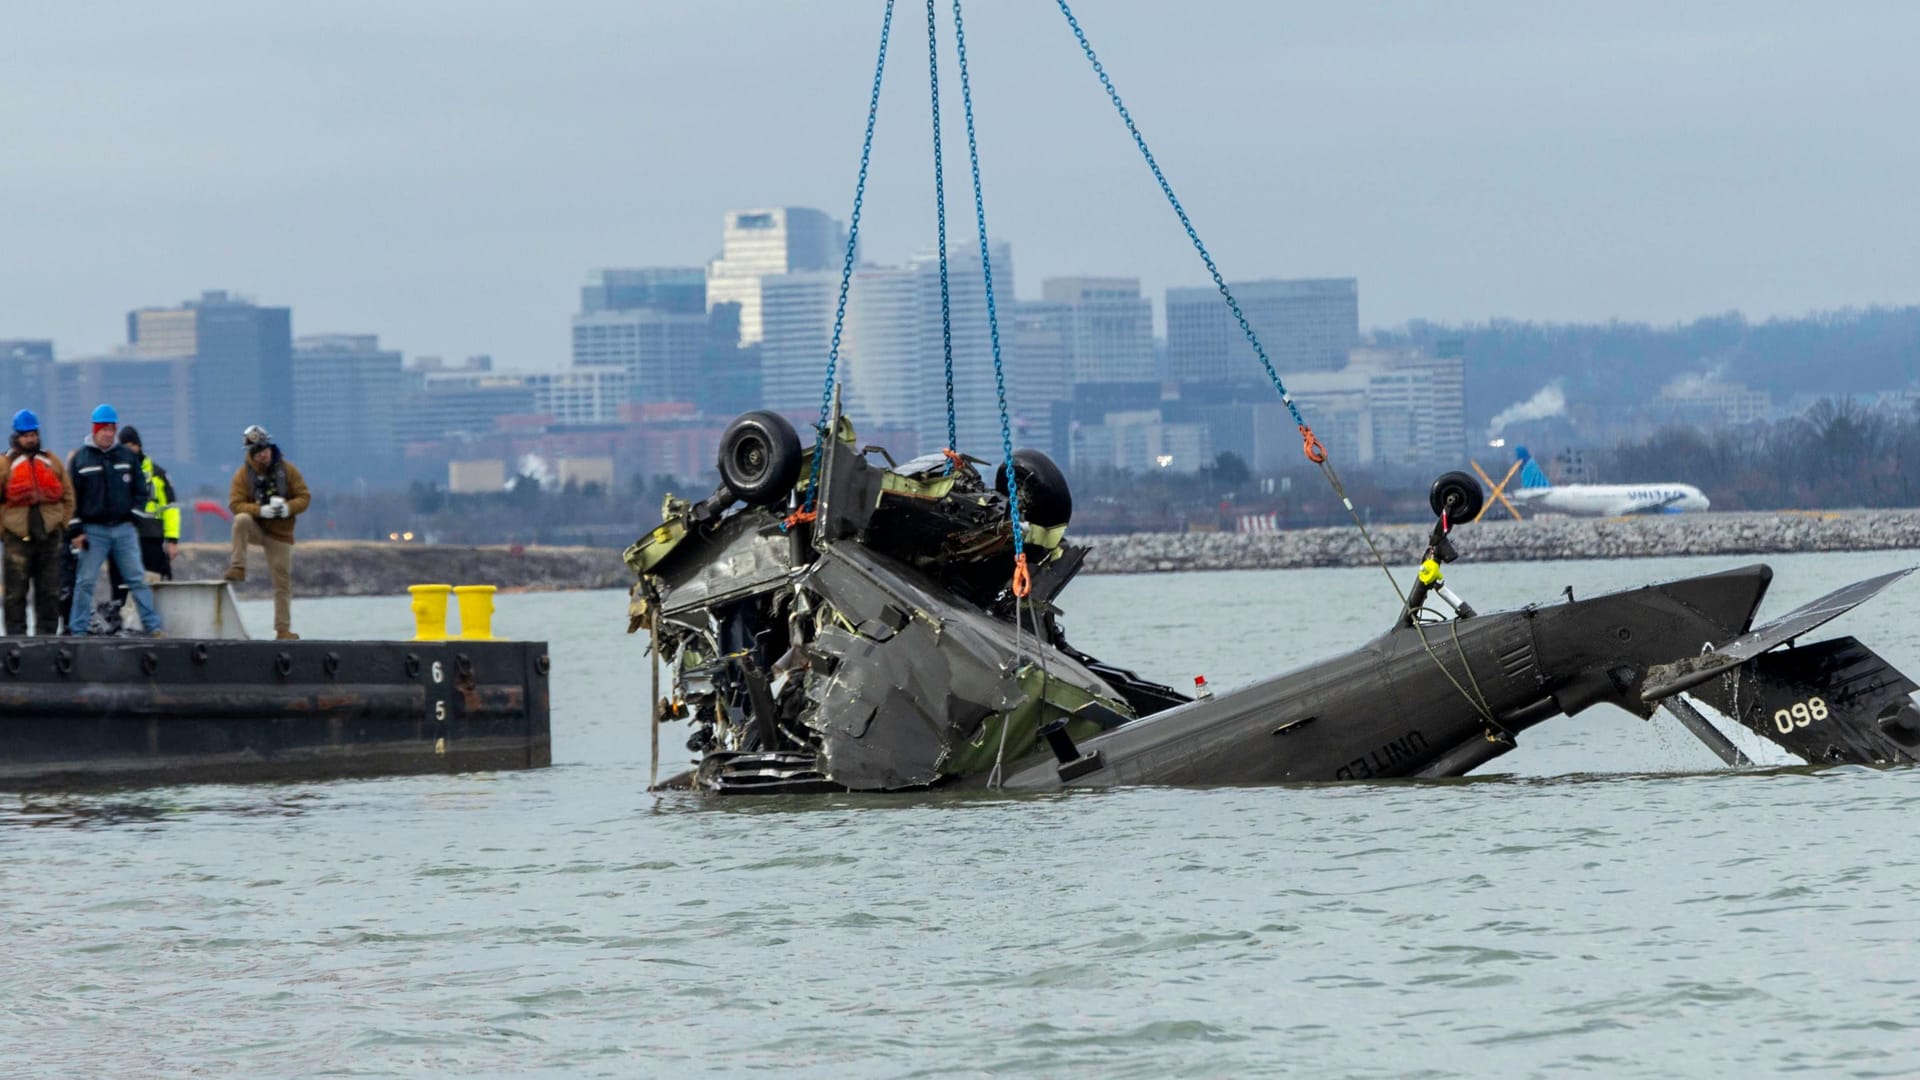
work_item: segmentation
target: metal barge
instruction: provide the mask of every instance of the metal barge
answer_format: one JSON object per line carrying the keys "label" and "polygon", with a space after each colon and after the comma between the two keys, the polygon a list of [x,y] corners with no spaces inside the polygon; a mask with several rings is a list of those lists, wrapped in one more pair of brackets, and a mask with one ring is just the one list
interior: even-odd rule
{"label": "metal barge", "polygon": [[351,641],[257,641],[228,638],[133,638],[43,637],[0,639],[0,789],[14,790],[201,782],[234,782],[535,768],[551,763],[547,648],[544,642],[477,640]]}

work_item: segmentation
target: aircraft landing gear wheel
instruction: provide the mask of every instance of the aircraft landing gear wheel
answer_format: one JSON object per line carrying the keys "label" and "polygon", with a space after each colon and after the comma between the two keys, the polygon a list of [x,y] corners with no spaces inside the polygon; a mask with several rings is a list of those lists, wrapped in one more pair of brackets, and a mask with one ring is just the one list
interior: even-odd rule
{"label": "aircraft landing gear wheel", "polygon": [[[1022,448],[1013,453],[1014,470],[1019,483],[1020,505],[1024,519],[1042,528],[1052,528],[1067,525],[1071,517],[1073,504],[1069,485],[1063,473],[1047,455],[1036,449]],[[1006,467],[1003,463],[996,471],[995,489],[1004,495],[1008,491]]]}
{"label": "aircraft landing gear wheel", "polygon": [[783,416],[769,410],[756,410],[737,417],[724,432],[719,448],[718,467],[724,484],[741,500],[751,505],[773,505],[785,499],[798,480],[802,459],[802,449],[795,429]]}
{"label": "aircraft landing gear wheel", "polygon": [[1481,511],[1484,505],[1484,495],[1478,482],[1471,474],[1461,471],[1454,471],[1444,474],[1435,480],[1430,490],[1430,506],[1436,516],[1446,516],[1450,525],[1456,525],[1473,520]]}

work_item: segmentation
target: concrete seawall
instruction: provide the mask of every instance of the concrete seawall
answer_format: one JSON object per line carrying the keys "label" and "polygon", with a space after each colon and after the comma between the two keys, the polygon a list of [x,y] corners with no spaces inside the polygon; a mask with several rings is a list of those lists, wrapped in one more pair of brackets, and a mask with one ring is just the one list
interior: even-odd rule
{"label": "concrete seawall", "polygon": [[[1717,513],[1609,519],[1558,518],[1518,522],[1489,520],[1460,528],[1457,538],[1465,560],[1476,562],[1708,555],[1764,555],[1801,552],[1920,549],[1920,510],[1804,513]],[[304,541],[295,546],[295,596],[394,595],[417,583],[492,584],[507,590],[625,589],[632,581],[616,549],[534,546],[516,554],[507,548],[344,541]],[[1371,565],[1371,557],[1357,530],[1349,526],[1260,534],[1205,533],[1075,537],[1093,548],[1087,568],[1090,573],[1130,573]],[[1396,567],[1412,565],[1423,550],[1429,526],[1385,525],[1372,530],[1384,556]],[[175,573],[181,579],[217,579],[226,567],[227,545],[198,544],[184,546]],[[238,590],[242,597],[257,598],[271,593],[264,556],[256,549],[249,560],[249,579]]]}

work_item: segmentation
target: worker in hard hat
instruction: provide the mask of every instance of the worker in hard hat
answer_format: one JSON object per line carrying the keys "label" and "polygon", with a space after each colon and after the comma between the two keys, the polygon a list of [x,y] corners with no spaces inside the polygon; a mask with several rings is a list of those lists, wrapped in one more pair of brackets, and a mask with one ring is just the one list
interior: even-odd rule
{"label": "worker in hard hat", "polygon": [[101,404],[92,412],[90,440],[71,455],[67,467],[75,488],[76,516],[82,527],[77,543],[80,553],[68,621],[69,633],[83,635],[90,632],[95,585],[103,563],[113,560],[135,599],[144,634],[157,637],[163,628],[141,560],[135,514],[150,498],[137,455],[117,442],[118,412],[109,404]]}
{"label": "worker in hard hat", "polygon": [[75,510],[75,493],[59,460],[42,448],[38,417],[24,408],[14,414],[6,462],[4,504],[0,508],[0,531],[4,531],[4,625],[7,636],[26,635],[29,594],[33,600],[35,634],[56,635],[62,614],[59,604],[60,554],[66,527]]}
{"label": "worker in hard hat", "polygon": [[[139,535],[142,560],[149,582],[172,580],[171,565],[178,548],[180,533],[180,513],[168,475],[144,450],[141,435],[132,424],[119,428],[118,443],[138,456],[148,485],[149,495],[148,502],[135,513],[135,526]],[[129,589],[115,567],[109,566],[116,612],[125,606]]]}
{"label": "worker in hard hat", "polygon": [[300,472],[287,460],[264,428],[253,424],[243,431],[244,461],[231,480],[229,507],[233,515],[231,562],[224,579],[233,582],[245,581],[248,545],[260,546],[265,552],[273,584],[275,637],[280,640],[297,639],[290,622],[291,569],[296,517],[307,509],[312,498]]}

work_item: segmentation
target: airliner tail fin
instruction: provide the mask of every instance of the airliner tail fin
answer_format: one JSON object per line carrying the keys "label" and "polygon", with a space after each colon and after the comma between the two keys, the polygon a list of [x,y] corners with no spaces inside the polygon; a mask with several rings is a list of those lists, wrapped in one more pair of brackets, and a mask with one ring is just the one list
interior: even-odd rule
{"label": "airliner tail fin", "polygon": [[1525,446],[1516,446],[1515,451],[1516,459],[1523,463],[1519,477],[1521,489],[1542,489],[1552,487],[1551,482],[1544,471],[1532,457]]}

